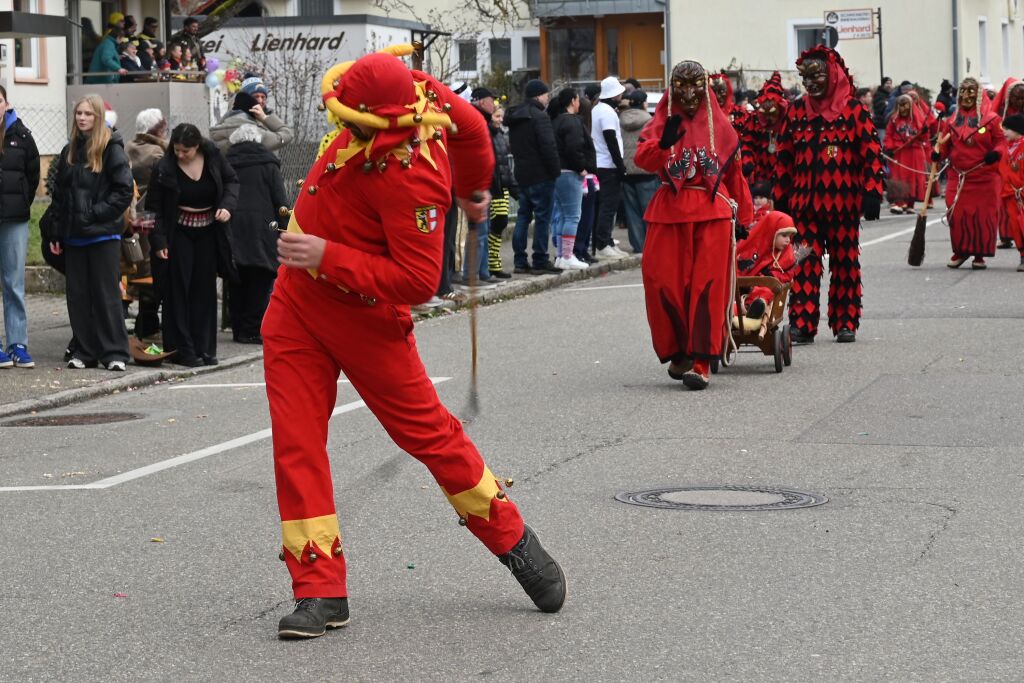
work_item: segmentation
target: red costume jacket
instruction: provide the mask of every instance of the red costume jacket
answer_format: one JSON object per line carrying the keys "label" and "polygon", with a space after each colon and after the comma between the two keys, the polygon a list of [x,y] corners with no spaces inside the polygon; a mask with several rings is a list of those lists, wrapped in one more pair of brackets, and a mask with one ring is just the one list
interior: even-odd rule
{"label": "red costume jacket", "polygon": [[930,135],[929,118],[921,106],[913,106],[909,116],[904,117],[894,113],[887,124],[884,145],[886,151],[898,163],[890,164],[889,196],[891,201],[910,202],[923,200],[925,192],[926,178],[923,174],[926,170],[928,142]]}
{"label": "red costume jacket", "polygon": [[[475,190],[490,186],[494,159],[486,122],[472,106],[457,96],[449,97],[450,115],[460,131],[455,135],[445,134],[442,140],[426,139],[414,152],[416,160],[406,169],[398,158],[389,155],[383,169],[376,163],[368,173],[363,168],[365,160],[362,151],[339,164],[348,147],[361,144],[345,129],[312,168],[296,204],[293,219],[302,232],[317,235],[329,241],[317,276],[324,282],[389,303],[413,305],[427,300],[436,292],[442,262],[444,217],[451,204],[453,182],[457,197],[467,197]],[[359,193],[349,191],[351,177],[359,177]],[[434,80],[430,76],[414,72],[418,79]],[[458,158],[450,169],[447,156]]]}

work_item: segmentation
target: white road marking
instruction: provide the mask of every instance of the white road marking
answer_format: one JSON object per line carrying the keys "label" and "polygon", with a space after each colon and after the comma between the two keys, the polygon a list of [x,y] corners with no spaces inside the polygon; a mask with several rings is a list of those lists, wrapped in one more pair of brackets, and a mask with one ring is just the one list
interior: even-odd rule
{"label": "white road marking", "polygon": [[[265,382],[251,382],[247,383],[194,383],[168,386],[168,390],[184,390],[207,389],[242,388],[247,388],[266,387]],[[435,383],[451,379],[447,377],[439,377],[430,379]],[[351,384],[350,380],[344,379],[339,379],[338,384]]]}
{"label": "white road marking", "polygon": [[[73,485],[60,485],[16,486],[0,487],[0,492],[35,491],[96,490],[105,489],[169,469],[210,457],[270,438],[272,434],[272,429],[265,429],[214,445],[87,484]],[[365,402],[361,400],[337,406],[332,412],[332,417],[356,410],[365,406]],[[435,385],[450,379],[449,377],[430,378]]]}
{"label": "white road marking", "polygon": [[604,290],[628,288],[643,287],[643,283],[638,283],[636,284],[613,285],[609,286],[581,287],[569,289],[568,291],[585,291]]}

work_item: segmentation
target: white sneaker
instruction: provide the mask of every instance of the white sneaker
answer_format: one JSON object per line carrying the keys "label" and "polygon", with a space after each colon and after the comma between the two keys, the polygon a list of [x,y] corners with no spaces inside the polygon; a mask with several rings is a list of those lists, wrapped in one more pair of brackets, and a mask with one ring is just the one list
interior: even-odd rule
{"label": "white sneaker", "polygon": [[554,264],[556,268],[559,268],[565,270],[584,270],[590,267],[586,263],[580,260],[573,255],[567,258],[560,257],[556,259]]}
{"label": "white sneaker", "polygon": [[124,361],[116,360],[110,362],[106,364],[106,369],[109,371],[115,371],[122,372],[126,371],[126,365]]}
{"label": "white sneaker", "polygon": [[617,246],[613,246],[612,248],[617,252],[620,257],[626,257],[630,255],[629,253],[624,251]]}
{"label": "white sneaker", "polygon": [[624,254],[611,245],[609,245],[596,252],[596,256],[602,258],[609,258],[616,259],[621,258],[626,255]]}
{"label": "white sneaker", "polygon": [[73,357],[68,361],[67,366],[68,369],[86,369],[86,364],[82,360]]}

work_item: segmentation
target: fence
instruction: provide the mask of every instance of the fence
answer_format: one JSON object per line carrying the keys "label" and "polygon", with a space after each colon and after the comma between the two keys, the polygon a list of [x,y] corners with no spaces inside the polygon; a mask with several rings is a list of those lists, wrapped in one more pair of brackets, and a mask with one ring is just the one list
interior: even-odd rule
{"label": "fence", "polygon": [[30,129],[35,140],[40,154],[45,156],[58,154],[68,140],[69,121],[65,106],[56,104],[51,105],[25,104],[15,102],[15,108],[20,119]]}

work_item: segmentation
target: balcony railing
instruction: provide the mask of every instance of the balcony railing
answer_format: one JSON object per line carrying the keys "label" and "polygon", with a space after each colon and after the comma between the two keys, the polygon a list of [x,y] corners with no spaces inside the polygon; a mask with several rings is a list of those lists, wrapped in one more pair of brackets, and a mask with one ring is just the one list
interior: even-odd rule
{"label": "balcony railing", "polygon": [[664,11],[664,0],[531,0],[531,11],[535,17],[563,17],[625,14],[646,13],[660,13]]}

